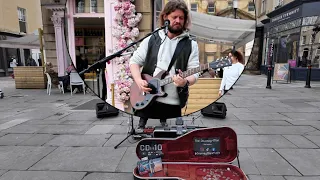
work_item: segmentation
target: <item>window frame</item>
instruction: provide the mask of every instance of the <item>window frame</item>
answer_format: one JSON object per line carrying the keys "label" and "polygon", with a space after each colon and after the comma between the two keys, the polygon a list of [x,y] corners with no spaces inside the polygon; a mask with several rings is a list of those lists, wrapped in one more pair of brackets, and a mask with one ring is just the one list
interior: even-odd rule
{"label": "window frame", "polygon": [[[18,16],[19,27],[19,31],[23,33],[27,33],[27,22],[26,9],[18,6],[17,8]],[[25,32],[23,31],[22,24],[24,25]]]}

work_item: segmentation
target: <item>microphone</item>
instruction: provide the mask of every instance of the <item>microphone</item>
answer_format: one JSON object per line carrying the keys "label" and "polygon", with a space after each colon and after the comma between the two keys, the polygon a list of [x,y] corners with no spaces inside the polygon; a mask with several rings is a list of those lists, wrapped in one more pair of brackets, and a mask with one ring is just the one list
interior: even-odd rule
{"label": "microphone", "polygon": [[165,35],[166,34],[167,36],[169,26],[170,24],[170,22],[167,18],[164,22]]}

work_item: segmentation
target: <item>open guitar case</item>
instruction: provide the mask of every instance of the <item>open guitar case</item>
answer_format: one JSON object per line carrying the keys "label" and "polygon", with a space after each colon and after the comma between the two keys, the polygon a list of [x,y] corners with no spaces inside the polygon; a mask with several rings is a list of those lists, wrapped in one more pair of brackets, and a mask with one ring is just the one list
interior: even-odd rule
{"label": "open guitar case", "polygon": [[[216,128],[207,128],[194,130],[176,138],[146,138],[140,141],[139,142],[136,147],[136,154],[139,159],[146,157],[153,159],[156,157],[161,157],[162,165],[162,170],[153,173],[151,177],[149,173],[140,175],[137,166],[133,171],[133,176],[135,180],[156,179],[188,180],[201,180],[205,179],[218,180],[222,179],[237,180],[247,180],[245,173],[241,170],[238,156],[237,135],[233,129],[226,127],[220,127]],[[238,162],[238,166],[230,164],[237,158]]]}

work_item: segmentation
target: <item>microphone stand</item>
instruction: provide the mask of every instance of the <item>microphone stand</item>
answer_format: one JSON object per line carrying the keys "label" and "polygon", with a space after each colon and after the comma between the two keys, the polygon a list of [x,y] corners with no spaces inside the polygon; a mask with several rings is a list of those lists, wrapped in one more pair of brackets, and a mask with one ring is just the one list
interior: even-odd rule
{"label": "microphone stand", "polygon": [[[92,70],[92,69],[101,68],[102,66],[102,72],[106,71],[104,70],[105,66],[103,66],[103,64],[108,62],[113,59],[117,57],[120,57],[122,53],[126,51],[126,50],[140,42],[141,42],[146,38],[163,29],[167,27],[166,25],[165,25],[160,28],[148,34],[144,37],[137,41],[130,44],[126,47],[121,50],[102,59],[98,61],[91,66],[84,70],[79,73],[79,75],[81,75]],[[133,124],[133,119],[134,119],[132,114],[131,113],[128,121],[131,121],[131,129],[127,136],[119,143],[114,147],[115,149],[127,139],[131,136],[133,135],[137,135],[137,134],[134,129]],[[143,133],[138,133],[141,134],[145,134]],[[103,108],[106,109],[108,108]],[[103,83],[105,83],[104,81]],[[103,91],[105,91],[104,89]]]}

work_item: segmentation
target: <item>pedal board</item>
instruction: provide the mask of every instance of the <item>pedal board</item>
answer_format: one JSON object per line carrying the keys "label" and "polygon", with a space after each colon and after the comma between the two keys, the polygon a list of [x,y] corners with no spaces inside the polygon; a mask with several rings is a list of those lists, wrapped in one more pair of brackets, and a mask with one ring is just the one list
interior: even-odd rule
{"label": "pedal board", "polygon": [[196,129],[203,128],[205,127],[193,126],[178,126],[166,127],[156,126],[154,129],[153,133],[153,137],[156,138],[175,138],[188,132],[195,130]]}

